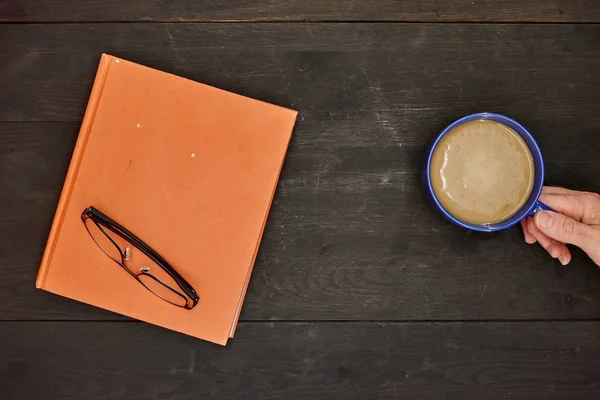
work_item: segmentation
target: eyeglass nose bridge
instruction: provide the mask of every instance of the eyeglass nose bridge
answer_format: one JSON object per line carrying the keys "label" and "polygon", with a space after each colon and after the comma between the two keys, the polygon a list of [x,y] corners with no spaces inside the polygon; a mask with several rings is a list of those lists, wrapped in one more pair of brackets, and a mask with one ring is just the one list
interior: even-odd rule
{"label": "eyeglass nose bridge", "polygon": [[[182,277],[178,274],[176,270],[171,266],[139,238],[98,210],[91,206],[84,210],[80,216],[83,223],[87,231],[91,238],[102,251],[153,294],[173,305],[190,310],[196,306],[198,302],[198,295],[192,286]],[[125,261],[129,260],[132,252],[131,247],[127,246],[124,250],[116,243],[112,237],[112,233],[116,234],[127,242],[133,243],[133,247],[152,259],[154,262],[158,263],[157,268],[163,270],[175,281],[177,289],[159,279],[150,272],[153,270],[149,265],[142,266],[137,274],[131,270],[125,265]],[[99,228],[101,233],[115,246],[119,253],[119,257],[115,258],[105,251],[102,245],[100,245],[88,227],[87,220],[91,221]],[[152,279],[182,299],[185,303],[184,305],[176,303],[162,296],[144,283],[145,277]],[[192,305],[188,304],[191,299]],[[109,235],[108,231],[113,232]]]}

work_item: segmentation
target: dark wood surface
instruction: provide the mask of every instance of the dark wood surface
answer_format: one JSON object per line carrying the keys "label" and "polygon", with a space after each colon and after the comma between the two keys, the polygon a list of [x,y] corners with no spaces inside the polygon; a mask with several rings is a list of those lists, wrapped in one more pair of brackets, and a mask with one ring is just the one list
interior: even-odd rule
{"label": "dark wood surface", "polygon": [[561,400],[568,398],[597,400],[600,381],[600,361],[597,356],[600,351],[600,327],[596,322],[512,323],[269,323],[240,323],[237,339],[224,348],[148,325],[135,323],[70,322],[61,324],[45,322],[5,322],[0,325],[0,386],[15,399],[53,399],[68,400],[91,399],[256,399],[470,399]]}
{"label": "dark wood surface", "polygon": [[[600,4],[589,1],[447,1],[293,2],[158,2],[52,1],[3,1],[0,8],[0,38],[0,399],[186,399],[190,398],[440,399],[598,399],[600,370],[600,271],[578,250],[570,267],[564,269],[536,246],[526,246],[518,229],[491,235],[469,233],[445,223],[426,204],[419,181],[425,146],[443,127],[459,116],[478,111],[496,111],[515,117],[532,131],[544,152],[548,183],[600,192],[600,72],[600,25],[580,22],[600,22]],[[34,289],[35,278],[101,51],[299,111],[298,120],[243,309],[239,330],[228,347],[222,348]]]}
{"label": "dark wood surface", "polygon": [[311,0],[303,1],[283,0],[279,1],[257,0],[196,1],[182,0],[138,0],[133,4],[127,1],[69,0],[3,0],[0,4],[0,21],[21,22],[78,22],[119,21],[123,22],[142,21],[148,22],[161,21],[194,22],[223,21],[345,21],[454,22],[466,21],[481,22],[596,22],[600,19],[600,12],[596,0],[376,0]]}

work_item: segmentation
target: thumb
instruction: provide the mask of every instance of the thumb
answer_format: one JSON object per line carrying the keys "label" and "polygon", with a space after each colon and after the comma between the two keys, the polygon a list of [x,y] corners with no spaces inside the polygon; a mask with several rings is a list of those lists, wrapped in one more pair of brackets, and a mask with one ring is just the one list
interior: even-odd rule
{"label": "thumb", "polygon": [[535,214],[535,224],[538,229],[549,237],[558,241],[574,245],[579,247],[583,250],[591,257],[595,259],[595,257],[599,247],[600,237],[596,237],[598,234],[592,227],[578,222],[571,218],[559,213],[548,211],[541,211]]}

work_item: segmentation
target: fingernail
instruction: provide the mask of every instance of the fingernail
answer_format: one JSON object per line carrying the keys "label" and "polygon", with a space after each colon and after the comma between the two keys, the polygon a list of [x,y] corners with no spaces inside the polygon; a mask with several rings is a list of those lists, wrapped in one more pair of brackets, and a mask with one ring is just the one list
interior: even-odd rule
{"label": "fingernail", "polygon": [[540,228],[547,229],[551,227],[551,223],[552,217],[550,213],[546,211],[541,211],[535,214],[535,221],[536,223]]}
{"label": "fingernail", "polygon": [[560,262],[562,266],[566,266],[568,263],[568,261],[564,259],[559,259],[559,263]]}

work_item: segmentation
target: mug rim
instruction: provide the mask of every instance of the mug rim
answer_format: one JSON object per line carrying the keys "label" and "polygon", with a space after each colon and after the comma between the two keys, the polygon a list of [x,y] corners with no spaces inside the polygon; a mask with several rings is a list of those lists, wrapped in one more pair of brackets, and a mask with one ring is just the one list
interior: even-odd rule
{"label": "mug rim", "polygon": [[[443,215],[453,223],[464,228],[481,232],[493,232],[506,229],[515,225],[534,210],[535,208],[543,187],[544,177],[543,159],[540,148],[531,134],[523,125],[511,118],[501,114],[484,112],[467,115],[456,120],[444,128],[434,141],[428,154],[426,168],[426,179],[430,195],[432,200]],[[489,225],[478,225],[465,222],[455,217],[445,209],[438,199],[433,189],[431,178],[431,163],[433,155],[441,139],[450,131],[460,125],[475,120],[489,120],[502,123],[505,121],[509,123],[504,125],[512,129],[509,125],[514,125],[521,131],[514,131],[521,136],[525,136],[529,139],[533,149],[530,148],[534,162],[534,165],[537,158],[542,166],[539,171],[534,170],[534,186],[527,200],[526,205],[532,198],[536,199],[527,207],[523,206],[520,210],[505,220]],[[537,188],[535,184],[538,179],[541,183]]]}

